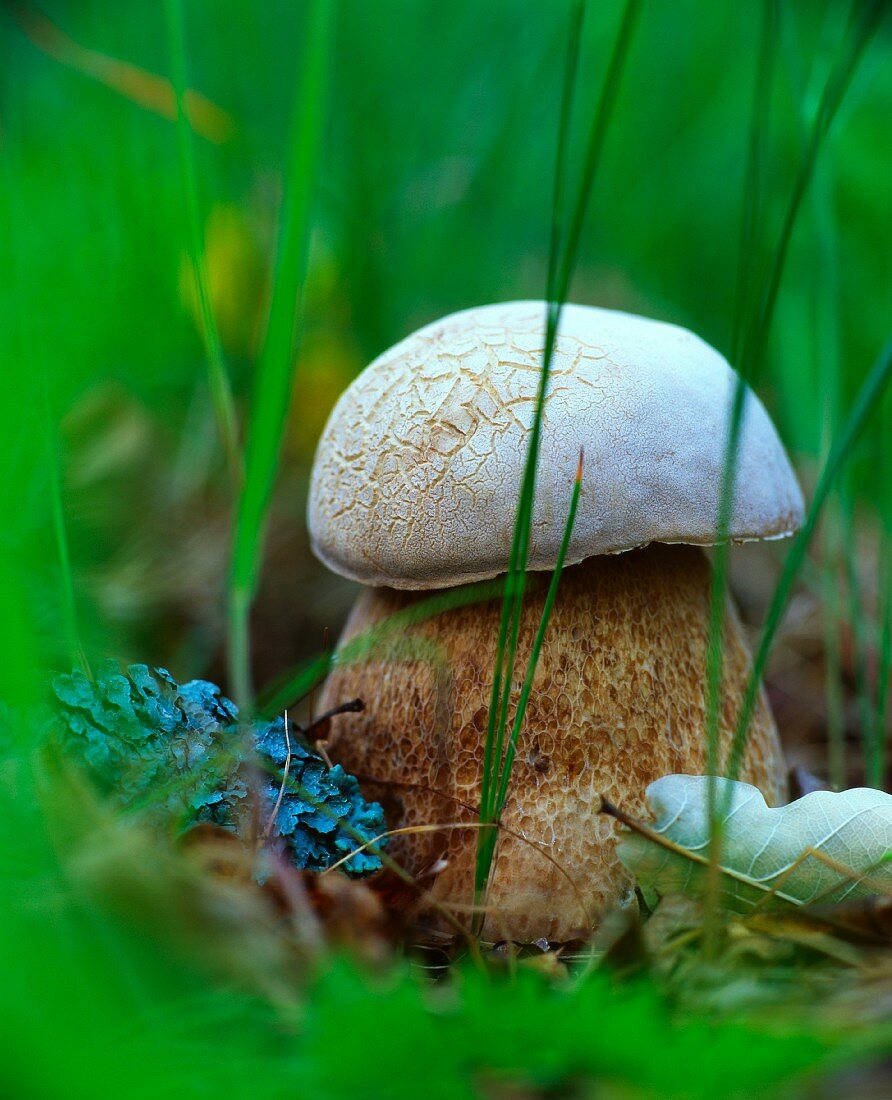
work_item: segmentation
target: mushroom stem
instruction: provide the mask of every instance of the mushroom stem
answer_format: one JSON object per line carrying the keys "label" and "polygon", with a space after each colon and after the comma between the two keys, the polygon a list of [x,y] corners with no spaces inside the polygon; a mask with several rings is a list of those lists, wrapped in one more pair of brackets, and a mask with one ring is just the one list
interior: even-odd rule
{"label": "mushroom stem", "polygon": [[[632,899],[632,882],[615,855],[615,822],[599,813],[603,796],[632,814],[645,814],[644,789],[657,777],[676,772],[698,774],[705,770],[705,653],[709,607],[710,567],[704,552],[693,546],[655,544],[617,556],[595,556],[564,572],[536,672],[517,749],[488,900],[484,937],[524,941],[572,939],[587,935],[606,909]],[[491,670],[497,634],[499,603],[494,601],[451,609],[407,628],[396,651],[374,652],[361,663],[336,667],[326,683],[321,706],[328,709],[357,696],[366,701],[365,712],[332,718],[331,757],[366,780],[368,793],[383,802],[391,828],[475,818],[479,800]],[[464,914],[472,901],[476,845],[472,829],[405,834],[393,839],[392,855],[415,874],[445,859],[432,890],[438,901]],[[761,788],[770,804],[783,799],[785,768],[775,726],[763,696],[756,709],[741,777]],[[723,750],[727,751],[751,661],[735,611],[729,604],[725,637],[724,704],[719,725]],[[375,626],[420,598],[420,594],[369,588],[360,594],[341,642]],[[532,647],[547,585],[532,577],[520,625],[518,660],[524,660]],[[419,915],[433,928],[443,919],[431,913]]]}

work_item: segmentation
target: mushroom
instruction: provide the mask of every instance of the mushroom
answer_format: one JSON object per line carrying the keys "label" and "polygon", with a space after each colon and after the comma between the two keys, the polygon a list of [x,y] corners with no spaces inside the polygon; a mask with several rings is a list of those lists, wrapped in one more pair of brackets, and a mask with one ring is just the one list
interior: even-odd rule
{"label": "mushroom", "polygon": [[[634,898],[631,880],[616,857],[614,822],[598,812],[602,796],[634,814],[645,814],[644,788],[660,775],[705,772],[705,663],[712,567],[702,547],[714,544],[734,373],[720,353],[683,328],[615,311],[568,304],[562,314],[544,411],[528,569],[554,570],[582,445],[587,458],[576,521],[523,724],[488,894],[484,935],[494,939],[565,941],[588,933],[606,909]],[[435,902],[465,915],[472,900],[476,839],[478,813],[483,755],[501,602],[493,596],[470,603],[459,594],[434,616],[413,616],[410,610],[431,593],[506,572],[544,349],[545,303],[518,302],[467,309],[424,327],[377,358],[340,398],[321,437],[310,484],[309,526],[315,553],[330,569],[364,584],[340,643],[378,628],[382,641],[357,660],[336,660],[324,690],[324,708],[358,695],[367,703],[364,712],[334,719],[329,751],[384,804],[391,827],[443,825],[393,837],[391,854],[427,885]],[[795,532],[803,516],[803,495],[763,404],[748,392],[740,438],[730,536],[735,541],[781,538]],[[785,795],[785,768],[777,732],[764,695],[754,715],[741,775],[776,805]],[[721,743],[726,753],[751,664],[743,632],[730,600],[725,624]],[[530,579],[521,619],[517,668],[525,668],[548,586]],[[428,903],[416,916],[433,929],[443,923]],[[381,633],[382,624],[401,611],[399,631]]]}

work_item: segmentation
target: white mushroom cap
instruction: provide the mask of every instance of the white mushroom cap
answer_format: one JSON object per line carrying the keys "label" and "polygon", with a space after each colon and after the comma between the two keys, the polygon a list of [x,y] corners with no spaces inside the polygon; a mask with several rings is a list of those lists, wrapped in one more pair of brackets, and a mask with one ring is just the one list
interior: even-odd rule
{"label": "white mushroom cap", "polygon": [[[532,301],[490,305],[458,312],[422,328],[378,357],[339,398],[319,443],[310,485],[309,526],[315,554],[335,572],[369,585],[408,589],[446,587],[496,576],[507,569],[544,348],[545,303]],[[585,466],[579,507],[566,564],[595,555],[622,552],[652,542],[715,543],[723,464],[735,374],[719,353],[686,329],[617,311],[568,304],[563,311],[544,414],[528,568],[553,570],[563,534],[581,446],[585,448]],[[748,392],[739,447],[731,537],[741,541],[782,537],[794,533],[803,518],[803,496],[775,429],[758,397]]]}

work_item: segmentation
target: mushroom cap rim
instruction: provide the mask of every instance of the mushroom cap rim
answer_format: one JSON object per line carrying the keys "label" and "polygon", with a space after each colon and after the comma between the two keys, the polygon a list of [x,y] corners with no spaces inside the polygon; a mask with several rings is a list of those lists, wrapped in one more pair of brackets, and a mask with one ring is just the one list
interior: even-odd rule
{"label": "mushroom cap rim", "polygon": [[[340,561],[335,561],[312,539],[311,548],[318,560],[332,572],[352,582],[371,588],[389,588],[404,591],[439,591],[492,580],[508,574],[507,568],[477,572],[447,577],[417,578],[395,577],[382,574],[362,575],[348,568]],[[722,540],[697,540],[689,538],[667,539],[653,539],[600,552],[596,554],[585,554],[565,559],[562,569],[575,566],[592,557],[605,556],[616,556],[642,549],[655,543],[670,545],[690,545],[708,549],[724,545],[734,546],[765,542],[778,542],[795,537],[801,527],[797,526],[789,529],[768,534],[754,535],[738,535]],[[526,572],[553,573],[555,565],[528,563]]]}

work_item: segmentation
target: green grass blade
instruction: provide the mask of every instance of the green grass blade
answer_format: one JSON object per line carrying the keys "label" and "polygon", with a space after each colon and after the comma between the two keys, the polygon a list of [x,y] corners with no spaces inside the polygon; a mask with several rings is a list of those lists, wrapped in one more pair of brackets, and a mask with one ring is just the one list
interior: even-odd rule
{"label": "green grass blade", "polygon": [[782,573],[773,595],[743,697],[725,774],[733,780],[738,774],[746,744],[746,739],[758,696],[761,681],[775,636],[792,593],[795,582],[816,529],[824,505],[843,472],[854,448],[864,431],[892,376],[892,341],[889,342],[870,371],[845,422],[838,433],[817,485],[804,525],[787,555]]}
{"label": "green grass blade", "polygon": [[[553,295],[548,302],[542,367],[514,531],[500,625],[484,751],[480,815],[481,824],[493,824],[497,777],[501,769],[525,582],[543,410],[562,307],[571,281],[592,187],[641,6],[641,0],[627,0],[590,130],[582,174],[560,264],[550,255],[548,269]],[[485,894],[491,870],[491,850],[486,839],[488,830],[480,830],[475,875],[475,896],[480,902]],[[562,220],[563,200],[556,190],[552,218],[551,249],[560,248],[559,224]],[[568,124],[560,131],[565,144],[569,135],[569,93],[565,92],[561,112]],[[558,149],[557,168],[562,172],[566,150]],[[568,69],[576,63],[572,45],[567,54]],[[570,34],[578,33],[575,9],[570,24]],[[565,90],[570,82],[569,75],[564,83]]]}
{"label": "green grass blade", "polygon": [[[831,169],[819,165],[816,171],[810,203],[816,245],[815,258],[812,354],[819,371],[819,392],[822,396],[823,427],[820,445],[820,464],[826,463],[841,416],[841,385],[843,366],[841,361],[839,252],[837,220],[834,214]],[[824,624],[825,672],[825,692],[827,719],[828,771],[831,784],[838,790],[845,790],[847,766],[845,748],[845,704],[840,639],[843,618],[839,591],[842,517],[838,499],[831,498],[826,505],[820,533],[820,585]]]}
{"label": "green grass blade", "polygon": [[334,651],[312,657],[286,673],[264,689],[257,700],[257,710],[262,716],[273,717],[303,698],[326,676],[331,667],[360,661],[371,655],[382,641],[389,642],[392,635],[402,635],[408,627],[428,620],[455,608],[486,602],[504,595],[504,583],[502,577],[442,591],[415,603],[390,616],[386,621],[354,637]]}
{"label": "green grass blade", "polygon": [[519,736],[546,632],[556,598],[559,583],[573,531],[582,486],[583,456],[580,452],[580,459],[570,501],[566,523],[554,570],[551,577],[537,631],[529,657],[527,668],[503,762],[495,799],[494,814],[496,821],[500,819],[505,803]]}
{"label": "green grass blade", "polygon": [[[558,270],[557,280],[553,286],[554,297],[548,304],[543,362],[513,541],[494,682],[493,698],[499,697],[498,709],[490,708],[481,806],[488,823],[493,818],[491,768],[499,767],[504,741],[523,595],[534,497],[542,414],[563,302],[568,292],[592,187],[640,7],[638,0],[627,0],[589,137],[581,185],[578,192],[562,262],[558,267],[550,258],[549,271]],[[556,190],[553,224],[561,217],[562,198]],[[569,28],[571,36],[578,31],[575,12]],[[552,230],[552,247],[560,248],[557,230]],[[575,55],[571,49],[568,53],[568,66],[574,63]],[[565,153],[559,150],[558,164],[563,165]],[[568,138],[568,124],[563,131],[564,141]],[[562,115],[568,114],[568,107],[562,104]],[[482,869],[478,878],[478,888],[482,886]]]}
{"label": "green grass blade", "polygon": [[171,66],[171,76],[176,108],[176,122],[179,155],[184,197],[189,256],[201,322],[201,333],[207,361],[208,382],[221,439],[233,483],[238,488],[242,477],[242,466],[235,409],[216,320],[210,298],[198,198],[197,177],[192,129],[185,106],[186,86],[186,52],[182,0],[165,0],[164,7]]}
{"label": "green grass blade", "polygon": [[[731,406],[717,521],[717,539],[711,592],[707,648],[707,748],[713,775],[717,763],[718,723],[721,706],[721,654],[724,625],[729,549],[728,541],[734,502],[734,482],[748,383],[756,380],[762,365],[794,228],[822,146],[859,62],[886,9],[886,0],[876,0],[862,7],[857,0],[853,3],[850,39],[830,71],[822,92],[803,155],[798,165],[760,300],[752,311],[740,343],[741,357]],[[711,787],[710,807],[714,819],[714,797]],[[771,7],[771,0],[766,0],[766,13]],[[768,102],[757,97],[756,104]]]}
{"label": "green grass blade", "polygon": [[566,186],[566,166],[570,135],[574,96],[578,75],[579,55],[585,11],[585,0],[575,0],[571,12],[569,24],[557,143],[547,281],[547,301],[555,300],[557,296],[556,284],[561,242],[564,230],[564,198]]}
{"label": "green grass blade", "polygon": [[827,724],[828,748],[828,773],[831,785],[835,790],[844,790],[846,786],[847,763],[845,749],[845,704],[840,647],[840,632],[842,617],[838,588],[839,582],[839,547],[837,510],[831,498],[826,507],[821,540],[821,597],[823,606]]}
{"label": "green grass blade", "polygon": [[578,248],[588,209],[592,189],[632,41],[642,8],[642,0],[626,0],[598,104],[596,108],[588,141],[580,188],[570,224],[554,298],[555,303],[562,304],[568,293],[578,254]]}
{"label": "green grass blade", "polygon": [[[771,87],[778,42],[778,9],[775,0],[764,0],[759,52],[751,117],[743,198],[732,338],[734,358],[743,355],[743,336],[747,318],[754,311],[757,280],[756,256],[763,147],[769,129]],[[734,478],[746,390],[741,369],[735,385],[720,491],[717,536],[720,544],[715,550],[711,580],[706,660],[706,769],[709,776],[717,775],[719,759],[719,718],[722,710],[723,642],[726,612],[726,594],[729,564],[728,536],[733,512]],[[715,809],[715,786],[711,782],[708,795],[711,819]]]}
{"label": "green grass blade", "polygon": [[[547,279],[547,297],[549,302],[556,298],[556,284],[563,227],[565,178],[574,93],[578,72],[579,50],[585,11],[585,0],[578,0],[573,6],[569,20],[556,154]],[[504,722],[503,709],[507,707],[507,700],[503,701],[502,682],[506,679],[510,688],[510,674],[505,674],[505,665],[515,604],[512,587],[515,583],[521,521],[519,506],[509,559],[508,581],[502,609],[497,644],[497,658],[493,676],[481,780],[481,821],[490,821],[491,791],[495,773],[499,767],[497,751],[497,731]],[[478,837],[478,847],[484,844],[483,830]],[[548,357],[544,355],[543,374],[547,368]],[[478,881],[478,890],[483,888]]]}
{"label": "green grass blade", "polygon": [[746,319],[751,313],[757,286],[756,279],[758,240],[761,210],[760,193],[762,183],[764,151],[771,111],[771,96],[779,30],[779,12],[777,0],[764,0],[762,12],[762,24],[749,136],[740,229],[740,234],[731,343],[731,363],[740,361],[743,350],[741,345]]}
{"label": "green grass blade", "polygon": [[313,0],[308,9],[307,38],[298,71],[293,130],[280,222],[274,278],[266,330],[259,363],[246,449],[244,485],[239,500],[230,577],[229,604],[230,679],[236,703],[249,714],[252,700],[248,620],[259,573],[266,517],[276,472],[292,386],[293,361],[300,305],[307,267],[311,216],[326,103],[333,8],[331,0]]}
{"label": "green grass blade", "polygon": [[843,506],[843,556],[846,583],[849,625],[852,643],[853,668],[861,751],[865,774],[870,774],[872,762],[875,756],[875,733],[873,725],[874,711],[868,672],[870,656],[869,624],[857,561],[858,547],[856,511],[853,486],[845,486],[842,494]]}
{"label": "green grass blade", "polygon": [[879,576],[880,638],[876,700],[876,708],[874,717],[875,741],[875,756],[868,771],[867,784],[880,788],[884,784],[887,767],[886,763],[889,713],[890,681],[892,677],[892,539],[887,529],[881,532],[881,542],[879,554]]}
{"label": "green grass blade", "polygon": [[806,146],[795,177],[778,241],[772,259],[759,308],[754,312],[741,359],[741,368],[747,378],[756,378],[766,355],[768,339],[791,240],[801,206],[811,180],[820,151],[865,50],[889,7],[889,0],[871,0],[867,3],[854,0],[852,11],[852,26],[851,39],[833,67],[825,84]]}
{"label": "green grass blade", "polygon": [[[892,677],[892,495],[887,491],[880,501],[878,530],[879,542],[877,558],[877,614],[879,627],[877,673],[874,720],[874,756],[868,772],[868,784],[880,788],[884,786],[887,770],[888,732],[890,697],[890,681]],[[887,487],[892,486],[892,451],[888,443],[892,429],[892,393],[887,392],[878,429],[876,444],[879,450],[877,466],[880,472],[880,484]]]}
{"label": "green grass blade", "polygon": [[79,633],[74,583],[64,511],[61,482],[58,443],[47,392],[45,392],[45,411],[47,454],[47,466],[49,474],[50,503],[59,577],[62,616],[67,643],[73,664],[80,668],[88,678],[92,678],[89,662]]}
{"label": "green grass blade", "polygon": [[[760,299],[755,303],[739,341],[738,373],[731,405],[717,521],[717,549],[714,557],[707,638],[707,773],[713,776],[718,772],[719,719],[722,709],[722,638],[724,630],[729,551],[729,533],[734,504],[734,483],[748,382],[755,382],[762,366],[794,228],[823,143],[865,49],[886,10],[888,0],[875,0],[862,7],[858,0],[852,0],[849,41],[841,51],[825,82],[802,158],[799,163]],[[708,955],[713,955],[716,943],[719,879],[722,839],[715,784],[709,782],[708,803],[711,826],[709,875],[707,881],[705,946]],[[733,778],[742,761],[749,725],[760,685],[758,680],[749,683],[741,707],[741,721],[732,740],[727,774]],[[792,559],[795,563],[797,542],[787,559],[781,585]],[[766,28],[769,24],[771,0],[766,0]],[[788,583],[792,587],[795,572],[790,575]],[[763,665],[768,655],[767,647],[762,658]],[[774,623],[769,634],[776,631],[778,623]]]}

